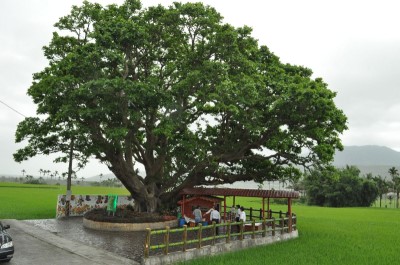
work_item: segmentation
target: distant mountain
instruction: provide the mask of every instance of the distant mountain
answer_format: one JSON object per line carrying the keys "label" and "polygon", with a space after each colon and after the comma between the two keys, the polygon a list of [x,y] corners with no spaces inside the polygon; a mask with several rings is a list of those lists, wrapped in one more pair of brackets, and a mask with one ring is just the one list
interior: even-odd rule
{"label": "distant mountain", "polygon": [[382,146],[368,145],[363,146],[345,146],[343,151],[337,151],[335,155],[333,165],[337,167],[343,167],[347,165],[352,165],[357,166],[360,170],[362,174],[372,173],[374,175],[389,176],[388,171],[389,167],[393,167],[400,168],[400,153],[394,150],[387,147]]}

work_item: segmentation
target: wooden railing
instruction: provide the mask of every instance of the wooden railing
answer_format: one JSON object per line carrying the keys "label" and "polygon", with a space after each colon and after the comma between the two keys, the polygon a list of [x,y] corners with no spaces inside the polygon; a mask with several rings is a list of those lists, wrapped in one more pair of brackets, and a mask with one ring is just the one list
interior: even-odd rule
{"label": "wooden railing", "polygon": [[[264,218],[268,219],[272,219],[275,215],[277,218],[288,217],[288,213],[287,212],[279,211],[268,210],[256,209],[251,207],[249,208],[244,208],[245,212],[246,212],[246,216],[248,220],[254,220],[252,219],[259,220],[263,220]],[[231,212],[228,212],[226,218],[228,220],[232,220],[232,214]],[[236,214],[234,213],[233,213],[234,216]]]}
{"label": "wooden railing", "polygon": [[[260,207],[260,209],[255,209],[251,207],[250,208],[246,208],[244,209],[247,214],[245,215],[250,219],[248,220],[252,220],[255,218],[261,220],[263,220],[265,215],[265,218],[270,219],[272,218],[274,214],[278,216],[281,218],[287,215],[287,213],[282,211],[274,211],[270,209],[271,210],[265,210],[263,216],[263,211]],[[255,213],[259,212],[258,213],[258,214]]]}
{"label": "wooden railing", "polygon": [[[269,236],[274,236],[278,233],[290,232],[296,229],[296,217],[282,217],[280,218],[263,219],[261,223],[258,223],[254,220],[247,222],[229,222],[217,224],[214,222],[210,225],[204,226],[200,223],[195,227],[188,227],[184,224],[183,228],[171,229],[167,227],[163,230],[155,230],[153,231],[149,228],[146,229],[146,234],[144,250],[144,257],[148,258],[151,250],[162,250],[165,255],[169,253],[171,247],[181,247],[181,251],[186,251],[189,244],[195,244],[197,248],[201,248],[205,244],[209,242],[213,246],[218,239],[225,239],[226,244],[234,240],[243,240],[246,235],[250,235],[253,240],[258,235],[264,237]],[[151,238],[156,235],[163,235],[163,240],[157,244],[152,244]],[[203,238],[203,232],[211,229],[211,235]],[[178,236],[179,240],[172,240],[171,235],[176,234],[183,234]],[[194,239],[188,239],[188,233],[195,235]],[[223,234],[217,235],[216,230],[217,228]],[[239,230],[235,233],[232,233],[232,230]],[[235,229],[237,227],[240,229]]]}

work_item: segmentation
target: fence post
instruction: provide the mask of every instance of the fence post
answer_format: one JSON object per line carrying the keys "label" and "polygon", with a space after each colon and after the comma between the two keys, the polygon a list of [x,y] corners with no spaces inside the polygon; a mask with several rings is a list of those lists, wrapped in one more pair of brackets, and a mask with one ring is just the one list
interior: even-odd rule
{"label": "fence post", "polygon": [[230,243],[231,231],[231,223],[230,221],[226,222],[228,223],[227,226],[227,234],[226,243]]}
{"label": "fence post", "polygon": [[297,230],[297,224],[296,226],[297,222],[297,216],[294,214],[292,218],[292,228],[293,230]]}
{"label": "fence post", "polygon": [[187,225],[184,225],[183,228],[184,228],[183,233],[183,252],[187,251],[186,250],[187,238]]}
{"label": "fence post", "polygon": [[259,220],[263,220],[264,219],[263,215],[263,211],[260,207],[260,211]]}
{"label": "fence post", "polygon": [[253,216],[253,209],[254,208],[250,207],[250,220],[254,219],[252,218]]}
{"label": "fence post", "polygon": [[167,255],[168,253],[169,241],[170,227],[168,226],[166,226],[166,232],[164,236],[164,245],[165,243],[164,254]]}
{"label": "fence post", "polygon": [[240,229],[240,240],[243,240],[244,236],[243,234],[244,230],[244,224],[243,220],[241,220]]}
{"label": "fence post", "polygon": [[282,218],[282,211],[280,210],[279,214],[279,218]]}
{"label": "fence post", "polygon": [[292,214],[289,214],[288,227],[288,228],[289,231],[287,232],[291,233],[292,231]]}
{"label": "fence post", "polygon": [[201,240],[202,242],[202,223],[199,223],[198,226],[199,226],[198,237],[198,248],[200,249],[202,247],[201,242],[202,244]]}
{"label": "fence post", "polygon": [[213,238],[212,243],[212,245],[215,245],[216,229],[216,223],[214,220],[212,223],[213,228],[212,229],[213,232],[212,233]]}
{"label": "fence post", "polygon": [[255,221],[253,218],[252,223],[252,237],[251,235],[252,239],[255,239]]}
{"label": "fence post", "polygon": [[151,230],[150,228],[146,228],[146,233],[145,244],[144,253],[144,257],[147,258],[149,257],[150,243],[151,234]]}
{"label": "fence post", "polygon": [[281,230],[281,234],[284,234],[284,226],[285,228],[284,223],[284,218],[281,218],[280,221]]}
{"label": "fence post", "polygon": [[265,237],[266,235],[266,231],[267,227],[266,223],[266,219],[264,217],[262,224],[262,228],[263,232],[262,233],[262,237]]}
{"label": "fence post", "polygon": [[275,236],[275,230],[276,228],[275,219],[273,216],[272,221],[272,236]]}

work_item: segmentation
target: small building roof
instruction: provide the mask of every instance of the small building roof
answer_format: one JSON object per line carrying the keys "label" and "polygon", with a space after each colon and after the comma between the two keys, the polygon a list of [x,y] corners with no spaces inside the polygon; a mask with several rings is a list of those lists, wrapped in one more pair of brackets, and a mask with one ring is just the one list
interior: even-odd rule
{"label": "small building roof", "polygon": [[[185,203],[188,203],[192,201],[202,200],[211,202],[216,203],[218,203],[222,201],[223,199],[217,197],[209,196],[196,196],[189,198],[185,199]],[[177,202],[179,206],[180,205],[183,203],[183,200],[181,200]]]}
{"label": "small building roof", "polygon": [[197,195],[220,196],[235,196],[248,197],[271,198],[299,198],[299,192],[294,191],[276,190],[270,190],[242,189],[220,188],[211,188],[196,187],[192,188],[187,188],[183,189],[180,193],[182,195]]}

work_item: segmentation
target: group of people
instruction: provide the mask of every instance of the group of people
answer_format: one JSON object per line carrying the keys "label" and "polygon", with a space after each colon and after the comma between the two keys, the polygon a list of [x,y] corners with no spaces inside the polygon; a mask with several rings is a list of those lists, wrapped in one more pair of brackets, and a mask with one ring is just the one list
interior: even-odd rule
{"label": "group of people", "polygon": [[231,221],[235,221],[238,222],[242,221],[245,222],[246,220],[246,214],[244,210],[244,207],[239,205],[236,205],[236,207],[233,205],[232,205],[230,214],[231,218]]}
{"label": "group of people", "polygon": [[[208,211],[203,214],[202,213],[200,209],[200,206],[197,206],[193,212],[194,219],[196,225],[202,221],[203,217],[204,217],[208,214],[210,215],[209,220],[212,222],[216,222],[214,223],[219,224],[221,220],[221,216],[218,207],[216,206],[211,207]],[[244,207],[237,204],[235,208],[234,204],[231,209],[231,216],[235,216],[235,219],[230,221],[234,221],[239,222],[241,221],[246,222],[246,214],[244,210]],[[218,236],[218,229],[216,229],[216,233]]]}
{"label": "group of people", "polygon": [[[200,206],[197,206],[193,212],[194,220],[195,218],[195,223],[197,224],[201,222],[203,217],[204,217],[208,214],[210,214],[210,221],[213,222],[219,223],[221,219],[221,215],[220,214],[217,206],[214,206],[207,211],[203,215],[200,209]],[[246,220],[246,214],[244,210],[244,207],[237,204],[235,208],[234,204],[231,208],[230,215],[231,219],[229,220],[238,222],[241,221],[245,222]]]}
{"label": "group of people", "polygon": [[202,217],[204,217],[208,214],[210,214],[210,221],[213,222],[219,223],[221,218],[220,214],[218,210],[218,207],[214,206],[207,211],[206,213],[202,214],[201,209],[200,211],[200,206],[197,206],[193,212],[194,217],[196,225],[202,221]]}

